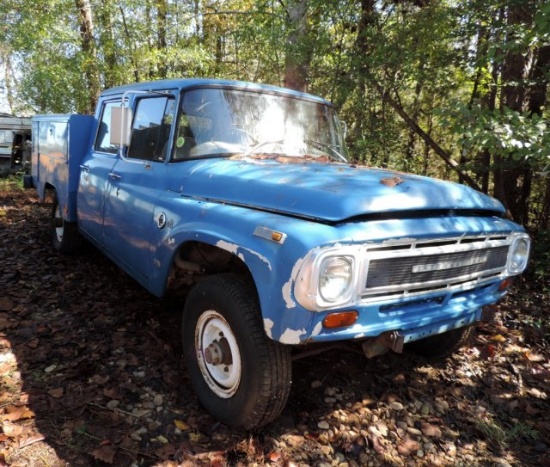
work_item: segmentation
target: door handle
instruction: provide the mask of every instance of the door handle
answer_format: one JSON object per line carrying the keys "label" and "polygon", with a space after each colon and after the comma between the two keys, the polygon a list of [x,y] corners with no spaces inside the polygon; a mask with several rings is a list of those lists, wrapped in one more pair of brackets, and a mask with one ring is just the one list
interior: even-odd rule
{"label": "door handle", "polygon": [[87,165],[80,165],[80,169],[86,172],[89,172],[90,171],[90,167]]}
{"label": "door handle", "polygon": [[110,173],[109,174],[109,178],[112,180],[116,181],[121,180],[122,176],[116,173],[112,172]]}

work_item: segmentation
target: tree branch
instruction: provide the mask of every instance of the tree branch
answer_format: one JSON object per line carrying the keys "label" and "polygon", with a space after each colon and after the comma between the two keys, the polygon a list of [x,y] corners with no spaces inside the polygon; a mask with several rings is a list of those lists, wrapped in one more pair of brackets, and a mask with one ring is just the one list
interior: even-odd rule
{"label": "tree branch", "polygon": [[398,114],[408,125],[411,129],[419,135],[434,151],[438,155],[444,160],[447,165],[459,174],[462,179],[471,187],[481,192],[481,190],[477,183],[467,174],[461,169],[460,164],[453,159],[446,150],[445,150],[431,138],[432,137],[422,129],[415,120],[411,118],[400,104],[387,93],[381,85],[371,76],[370,79],[381,96]]}

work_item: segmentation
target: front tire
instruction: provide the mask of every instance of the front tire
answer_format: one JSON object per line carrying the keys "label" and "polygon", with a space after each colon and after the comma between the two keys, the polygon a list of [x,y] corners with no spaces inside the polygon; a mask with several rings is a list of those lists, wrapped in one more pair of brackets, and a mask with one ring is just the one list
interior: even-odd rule
{"label": "front tire", "polygon": [[57,196],[54,196],[51,219],[51,226],[52,244],[56,250],[64,254],[73,254],[77,252],[81,246],[82,239],[78,231],[77,222],[69,222],[64,219],[60,204],[59,204]]}
{"label": "front tire", "polygon": [[440,359],[448,357],[455,353],[461,348],[470,344],[475,333],[475,326],[467,326],[448,331],[443,333],[412,342],[405,345],[409,350],[416,354],[429,359]]}
{"label": "front tire", "polygon": [[187,298],[183,314],[182,332],[184,355],[190,378],[200,402],[209,413],[227,425],[248,430],[260,427],[274,420],[281,412],[286,404],[291,386],[291,368],[290,349],[268,338],[265,333],[255,290],[241,278],[227,273],[207,278],[194,286]]}

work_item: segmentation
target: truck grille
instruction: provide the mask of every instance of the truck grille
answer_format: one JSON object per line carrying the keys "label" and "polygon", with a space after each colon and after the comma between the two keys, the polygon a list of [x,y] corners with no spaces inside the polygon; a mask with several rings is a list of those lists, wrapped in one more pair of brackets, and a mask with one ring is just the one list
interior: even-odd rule
{"label": "truck grille", "polygon": [[442,241],[410,243],[398,243],[391,245],[367,248],[367,266],[365,283],[362,299],[382,299],[399,295],[413,295],[428,291],[451,290],[476,286],[500,275],[505,270],[510,242],[506,236],[451,239]]}

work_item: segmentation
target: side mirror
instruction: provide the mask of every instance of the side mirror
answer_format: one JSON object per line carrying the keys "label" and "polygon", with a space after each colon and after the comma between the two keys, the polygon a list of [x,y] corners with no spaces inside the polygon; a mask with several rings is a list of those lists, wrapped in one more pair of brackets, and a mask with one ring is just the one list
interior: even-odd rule
{"label": "side mirror", "polygon": [[120,106],[122,107],[113,107],[111,110],[110,142],[111,145],[129,146],[131,133],[132,112],[130,108]]}

